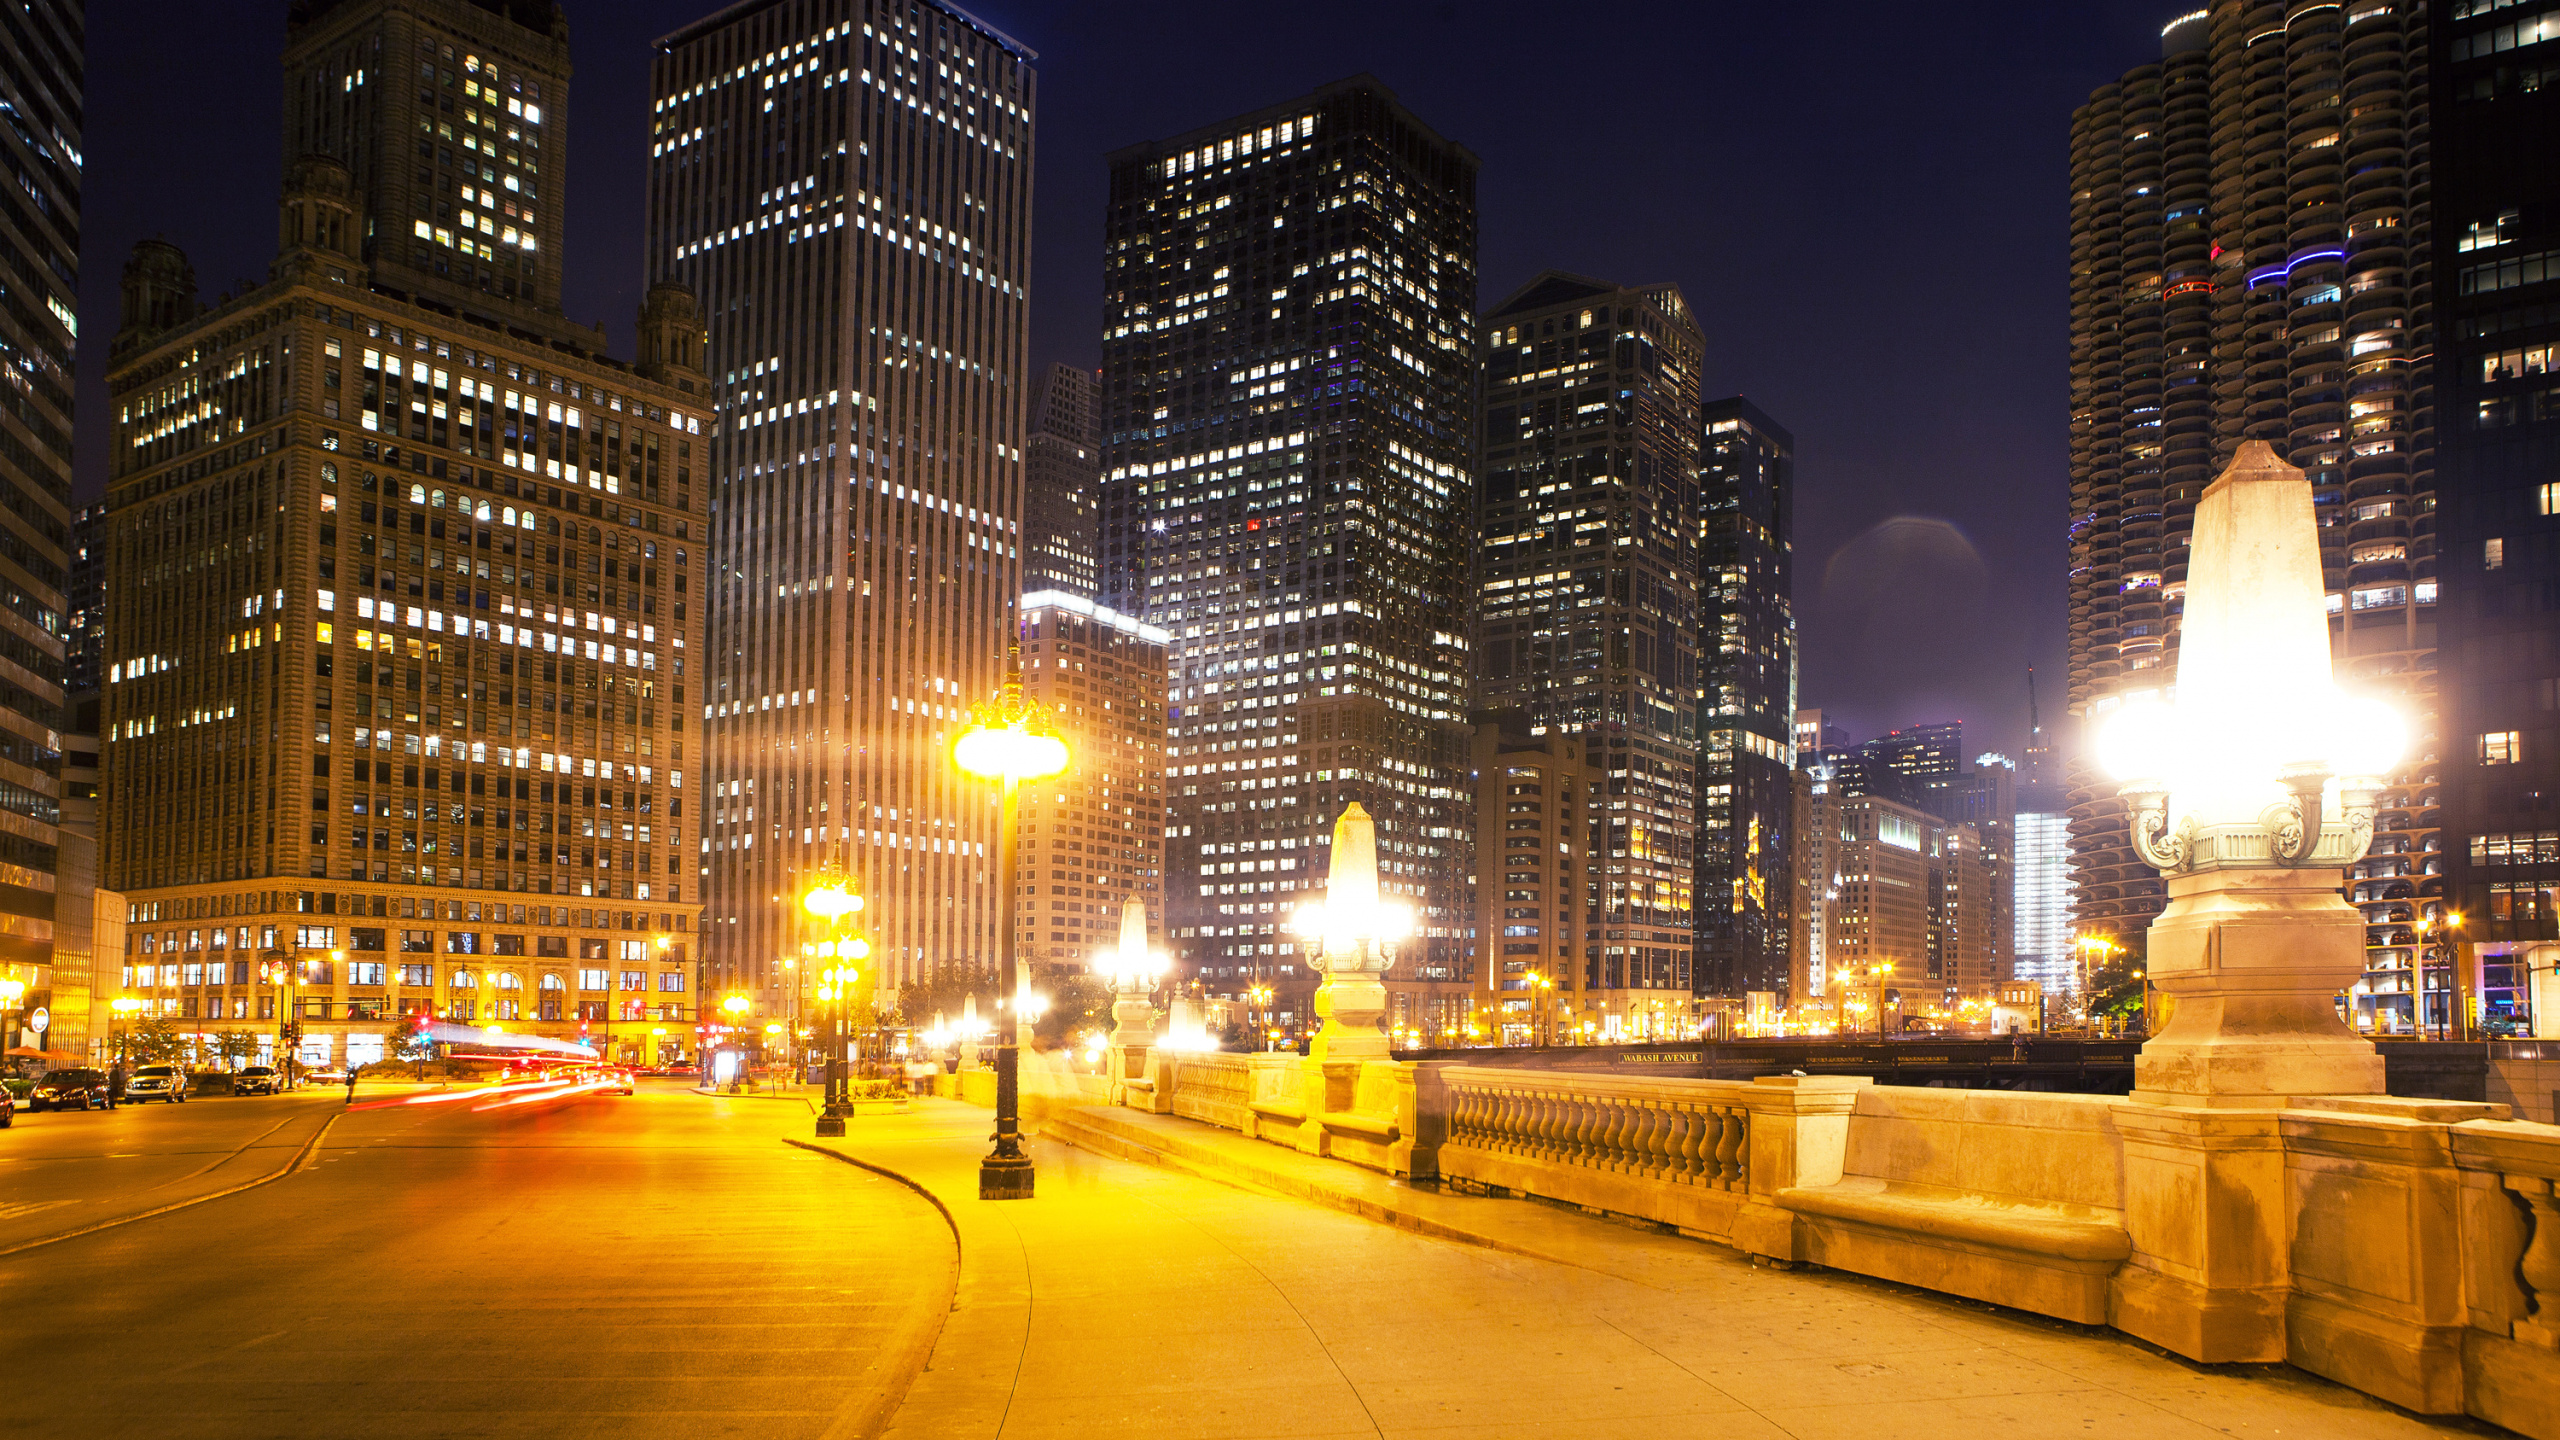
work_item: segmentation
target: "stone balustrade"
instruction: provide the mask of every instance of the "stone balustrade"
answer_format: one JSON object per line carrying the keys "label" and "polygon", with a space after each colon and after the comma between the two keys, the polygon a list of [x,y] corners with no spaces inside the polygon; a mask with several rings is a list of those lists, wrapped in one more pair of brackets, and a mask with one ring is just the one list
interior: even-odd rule
{"label": "stone balustrade", "polygon": [[1816,1263],[2124,1331],[2200,1362],[2289,1362],[2424,1414],[2469,1414],[2543,1440],[2560,1440],[2560,1128],[2511,1120],[2504,1105],[2330,1096],[2256,1107],[2194,1108],[2091,1096],[1879,1086],[1850,1077],[1766,1077],[1749,1082],[1593,1075],[1432,1062],[1329,1062],[1289,1055],[1157,1055],[1129,1101],[1291,1148],[1465,1191],[1532,1196],[1674,1228],[1778,1264]]}
{"label": "stone balustrade", "polygon": [[1694,1081],[1669,1094],[1661,1083],[1605,1084],[1529,1072],[1453,1067],[1438,1072],[1446,1091],[1449,1122],[1447,1145],[1532,1164],[1572,1166],[1653,1181],[1731,1191],[1748,1189],[1749,1085]]}

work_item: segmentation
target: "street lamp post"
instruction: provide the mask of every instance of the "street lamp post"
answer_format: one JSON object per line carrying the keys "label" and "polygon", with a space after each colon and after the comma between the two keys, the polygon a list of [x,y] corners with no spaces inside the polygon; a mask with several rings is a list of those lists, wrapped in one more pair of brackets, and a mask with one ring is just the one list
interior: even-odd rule
{"label": "street lamp post", "polygon": [[824,962],[817,996],[828,1009],[824,1108],[816,1123],[815,1134],[824,1137],[840,1137],[846,1133],[845,1122],[852,1112],[844,1066],[848,1040],[845,1028],[845,1008],[859,973],[847,962],[868,957],[868,942],[840,934],[845,918],[864,909],[865,899],[852,891],[839,861],[830,857],[816,882],[802,897],[803,910],[829,928],[829,938],[805,947],[811,960]]}
{"label": "street lamp post", "polygon": [[[1020,996],[1026,988],[1017,972],[1017,826],[1020,783],[1061,774],[1069,767],[1069,753],[1064,741],[1037,723],[1035,710],[1023,701],[1018,642],[1009,648],[1007,672],[999,699],[992,707],[984,707],[955,744],[953,759],[962,772],[1001,783],[997,870],[1004,897],[998,955],[1004,989]],[[1033,1165],[1022,1149],[1019,1124],[1018,1024],[1021,1005],[1003,1006],[998,1039],[996,1125],[993,1149],[981,1163],[981,1199],[1031,1198],[1034,1185]]]}
{"label": "street lamp post", "polygon": [[2144,942],[2146,980],[2168,995],[2169,1016],[2136,1057],[2134,1103],[2244,1107],[2292,1096],[2378,1094],[2385,1088],[2381,1056],[2337,1017],[2335,999],[2365,968],[2366,919],[2341,896],[2341,875],[2368,852],[2383,795],[2407,745],[2407,724],[2382,699],[2344,691],[2333,674],[2319,526],[2310,481],[2262,441],[2248,441],[2197,501],[2173,697],[2134,694],[2107,712],[2096,736],[2103,766],[2119,779],[2135,855],[2163,875],[2170,901]]}
{"label": "street lamp post", "polygon": [[120,1062],[126,1059],[123,1049],[124,1034],[130,1027],[132,1017],[144,1007],[145,1002],[129,994],[116,996],[109,1004],[114,1017],[114,1031],[111,1035],[111,1059]]}
{"label": "street lamp post", "polygon": [[[729,1017],[729,1028],[737,1035],[744,1036],[744,1021],[753,1004],[744,994],[730,994],[721,1003],[721,1011]],[[745,1044],[742,1038],[738,1043],[738,1065],[731,1078],[732,1094],[741,1088],[741,1075],[745,1068],[746,1056]]]}
{"label": "street lamp post", "polygon": [[276,991],[278,1013],[277,1026],[278,1064],[283,1073],[286,1088],[292,1088],[296,1077],[296,1054],[299,1038],[298,1000],[296,990],[302,964],[299,951],[279,948],[265,951],[260,973],[262,980]]}

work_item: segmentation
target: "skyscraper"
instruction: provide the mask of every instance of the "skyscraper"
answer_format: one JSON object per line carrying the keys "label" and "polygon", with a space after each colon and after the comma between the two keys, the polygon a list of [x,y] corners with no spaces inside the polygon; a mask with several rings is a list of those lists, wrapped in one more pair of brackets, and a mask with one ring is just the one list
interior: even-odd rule
{"label": "skyscraper", "polygon": [[[1565,848],[1507,854],[1501,833],[1478,830],[1480,912],[1502,918],[1479,926],[1482,990],[1507,1009],[1527,1004],[1542,969],[1571,1022],[1590,1021],[1612,1032],[1671,1003],[1685,1016],[1692,988],[1698,642],[1697,472],[1702,431],[1698,403],[1703,340],[1676,286],[1631,287],[1550,270],[1530,280],[1481,318],[1483,457],[1478,493],[1474,704],[1482,717],[1526,737],[1571,735],[1593,792],[1577,798],[1573,778],[1551,781],[1555,796],[1510,795],[1504,809],[1522,815],[1563,807]],[[1507,903],[1489,905],[1498,883]],[[1479,748],[1479,785],[1489,780]]]}
{"label": "skyscraper", "polygon": [[1028,593],[1022,600],[1024,699],[1046,710],[1075,760],[1070,772],[1026,791],[1021,806],[1018,861],[1024,894],[1017,916],[1019,957],[1035,971],[1085,973],[1097,955],[1116,951],[1123,904],[1132,897],[1144,902],[1152,925],[1163,921],[1165,633],[1095,604],[1080,594],[1052,590]]}
{"label": "skyscraper", "polygon": [[[2379,1030],[2433,1029],[2458,1002],[2449,982],[2461,962],[2461,995],[2478,995],[2480,1023],[2499,1031],[2560,1036],[2560,848],[2560,559],[2560,300],[2560,166],[2560,24],[2480,0],[2434,5],[2432,43],[2447,90],[2433,110],[2434,291],[2444,311],[2436,348],[2441,420],[2435,469],[2445,617],[2442,886],[2425,872],[2437,857],[2418,856],[2358,887],[2369,922],[2385,928],[2356,1002],[2358,1022]],[[2422,931],[2451,911],[2465,917],[2461,931]]]}
{"label": "skyscraper", "polygon": [[956,772],[948,752],[970,709],[998,691],[1020,592],[1023,416],[1034,77],[1031,53],[956,7],[927,0],[781,0],[734,6],[661,40],[652,73],[653,138],[646,241],[648,272],[702,294],[720,426],[710,459],[714,559],[707,715],[714,805],[703,870],[716,904],[709,957],[715,983],[778,997],[776,961],[801,943],[798,895],[828,860],[841,861],[863,892],[879,982],[890,990],[945,965],[992,966],[1002,914],[993,865],[997,805],[990,787]]}
{"label": "skyscraper", "polygon": [[2076,994],[2078,972],[2073,948],[2072,897],[2067,801],[2049,736],[2041,724],[2032,669],[2028,676],[2031,728],[2016,779],[2016,816],[2013,849],[2014,876],[2011,888],[2013,914],[2011,978],[2038,981],[2049,996]]}
{"label": "skyscraper", "polygon": [[1467,926],[1466,570],[1474,487],[1475,156],[1438,136],[1365,75],[1259,111],[1112,153],[1106,232],[1103,390],[1105,603],[1170,633],[1168,919],[1188,967],[1210,993],[1239,994],[1257,974],[1276,983],[1287,1023],[1303,1025],[1312,982],[1285,922],[1321,873],[1333,818],[1355,799],[1376,818],[1382,887],[1420,907],[1421,933],[1397,966],[1456,979]]}
{"label": "skyscraper", "polygon": [[[701,643],[696,451],[708,430],[692,297],[666,286],[646,298],[636,366],[579,346],[573,332],[497,326],[395,284],[376,290],[364,250],[367,192],[340,160],[311,153],[287,167],[271,279],[204,307],[177,249],[145,240],[127,266],[107,385],[117,407],[106,506],[101,887],[128,897],[124,984],[185,1029],[294,1039],[306,1063],[371,1063],[406,1011],[600,1042],[629,1058],[670,1059],[694,1013],[695,823],[702,813],[699,753],[687,757]],[[473,6],[449,14],[457,75],[484,77],[450,112],[457,133],[508,135],[509,48]],[[327,20],[366,34],[434,31],[400,0],[329,7]],[[310,80],[300,51],[288,56],[289,93]]]}
{"label": "skyscraper", "polygon": [[[366,227],[353,248],[380,289],[555,331],[573,329],[559,313],[570,67],[566,17],[554,0],[428,0],[402,5],[357,0],[295,0],[288,6],[283,160],[288,167],[308,155],[326,155],[349,170]],[[603,338],[587,330],[585,343],[600,348]]]}
{"label": "skyscraper", "polygon": [[1732,998],[1757,991],[1786,995],[1791,985],[1794,878],[1796,636],[1791,602],[1792,437],[1748,400],[1732,396],[1705,405],[1703,465],[1698,489],[1700,526],[1698,597],[1701,608],[1697,856],[1698,990]]}
{"label": "skyscraper", "polygon": [[1100,446],[1097,431],[1097,384],[1092,373],[1071,365],[1053,364],[1033,381],[1026,425],[1026,470],[1022,544],[1025,591],[1056,590],[1090,599],[1097,591],[1098,575]]}
{"label": "skyscraper", "polygon": [[[2349,878],[2358,903],[2416,883],[2435,836],[2435,468],[2433,218],[2426,6],[2406,0],[2323,6],[2219,0],[2166,26],[2160,58],[2097,90],[2073,116],[2070,146],[2071,712],[2095,722],[2128,697],[2172,685],[2194,504],[2243,440],[2265,440],[2310,477],[2320,518],[2336,670],[2343,684],[2405,703],[2416,738],[2409,766],[2385,795],[2372,851]],[[2135,857],[2111,779],[2074,767],[2072,818],[2080,926],[2139,952],[2165,894],[2158,874]]]}
{"label": "skyscraper", "polygon": [[0,852],[0,975],[28,986],[25,1008],[47,1003],[44,968],[51,960],[61,804],[67,565],[69,548],[75,315],[80,221],[84,6],[76,0],[25,0],[0,38],[0,86],[11,103],[11,124],[0,128],[0,144],[16,181],[5,238],[11,264],[10,304],[0,307],[0,340],[9,357],[6,439],[0,446],[0,487],[7,491],[8,562],[0,607],[0,650],[12,664],[0,707],[0,809],[9,815]]}

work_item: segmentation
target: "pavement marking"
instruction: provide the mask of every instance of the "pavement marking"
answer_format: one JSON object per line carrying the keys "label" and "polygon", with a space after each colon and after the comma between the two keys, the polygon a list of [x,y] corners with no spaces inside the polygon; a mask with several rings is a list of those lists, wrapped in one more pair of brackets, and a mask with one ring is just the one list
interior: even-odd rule
{"label": "pavement marking", "polygon": [[0,1204],[0,1220],[12,1219],[65,1205],[84,1203],[78,1198],[37,1202],[21,1202],[13,1204]]}
{"label": "pavement marking", "polygon": [[305,1146],[296,1162],[232,1187],[125,1216],[117,1217],[87,1226],[0,1249],[0,1259],[48,1245],[81,1237],[243,1192],[274,1181],[305,1167],[311,1154],[342,1111],[332,1111]]}
{"label": "pavement marking", "polygon": [[156,1189],[194,1179],[238,1157],[293,1121],[302,1117],[297,1114],[288,1116],[233,1150],[223,1154],[194,1171],[151,1188]]}

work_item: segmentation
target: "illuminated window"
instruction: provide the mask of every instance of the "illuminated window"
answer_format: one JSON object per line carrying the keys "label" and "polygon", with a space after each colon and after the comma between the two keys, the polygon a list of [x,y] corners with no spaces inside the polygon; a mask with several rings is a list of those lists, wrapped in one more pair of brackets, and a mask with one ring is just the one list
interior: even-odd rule
{"label": "illuminated window", "polygon": [[2520,759],[2520,733],[2513,731],[2483,733],[2478,739],[2478,757],[2481,764],[2514,764]]}

